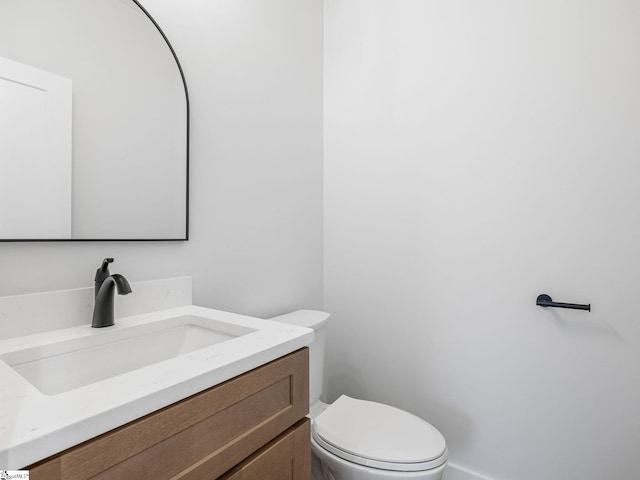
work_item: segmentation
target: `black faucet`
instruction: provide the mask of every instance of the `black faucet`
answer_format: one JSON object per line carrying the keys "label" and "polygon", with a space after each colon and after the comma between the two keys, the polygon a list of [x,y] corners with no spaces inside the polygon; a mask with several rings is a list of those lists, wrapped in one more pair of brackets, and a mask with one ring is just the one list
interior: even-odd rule
{"label": "black faucet", "polygon": [[126,295],[132,292],[129,283],[125,277],[119,274],[110,274],[109,269],[109,264],[113,262],[114,258],[105,258],[101,267],[97,270],[95,278],[95,304],[92,322],[92,327],[97,328],[106,327],[114,325],[114,306],[115,298],[114,291],[116,288],[119,295]]}

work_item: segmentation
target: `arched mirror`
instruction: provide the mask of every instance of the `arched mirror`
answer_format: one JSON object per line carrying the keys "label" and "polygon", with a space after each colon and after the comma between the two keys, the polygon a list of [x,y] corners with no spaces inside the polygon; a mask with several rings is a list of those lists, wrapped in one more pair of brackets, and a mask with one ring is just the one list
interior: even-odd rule
{"label": "arched mirror", "polygon": [[181,67],[165,35],[136,0],[0,0],[0,239],[6,241],[83,240],[186,240],[188,236],[188,95]]}

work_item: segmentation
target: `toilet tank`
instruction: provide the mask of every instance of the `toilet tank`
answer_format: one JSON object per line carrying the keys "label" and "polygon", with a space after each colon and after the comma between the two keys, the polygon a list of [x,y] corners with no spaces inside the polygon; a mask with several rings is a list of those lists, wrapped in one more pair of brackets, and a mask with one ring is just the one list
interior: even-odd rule
{"label": "toilet tank", "polygon": [[319,400],[322,393],[323,383],[324,361],[324,354],[326,331],[326,325],[330,314],[326,312],[311,310],[299,310],[294,312],[268,319],[271,320],[314,329],[314,341],[309,347],[309,367],[310,405]]}

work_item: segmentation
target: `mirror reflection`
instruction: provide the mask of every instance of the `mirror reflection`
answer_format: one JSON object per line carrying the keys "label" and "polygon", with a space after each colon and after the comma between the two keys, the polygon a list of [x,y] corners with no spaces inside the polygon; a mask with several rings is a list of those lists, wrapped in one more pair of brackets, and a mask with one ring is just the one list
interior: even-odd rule
{"label": "mirror reflection", "polygon": [[[159,30],[133,0],[0,0],[0,176],[0,237],[4,240],[114,240],[187,239],[188,110],[185,87],[177,62]],[[55,88],[21,80],[15,69],[21,69],[68,84],[70,98],[53,95]],[[64,113],[52,120],[45,105],[57,104]]]}

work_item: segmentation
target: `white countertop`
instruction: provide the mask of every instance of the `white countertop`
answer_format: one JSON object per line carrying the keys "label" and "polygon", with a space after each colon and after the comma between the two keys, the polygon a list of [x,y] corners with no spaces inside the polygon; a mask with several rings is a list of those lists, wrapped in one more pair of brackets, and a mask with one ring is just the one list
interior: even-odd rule
{"label": "white countertop", "polygon": [[[110,331],[183,315],[195,315],[234,323],[257,331],[212,346],[56,395],[44,395],[2,360],[0,360],[0,469],[19,469],[199,392],[310,344],[313,340],[313,330],[305,328],[196,306],[186,306],[158,312],[117,319],[114,327],[107,327]],[[50,343],[100,334],[102,329],[93,329],[88,325],[63,329],[0,341],[0,355],[23,349]]]}

